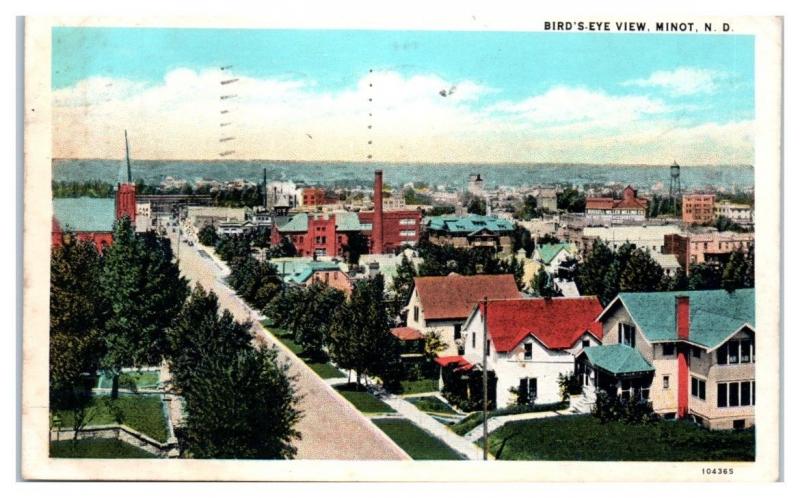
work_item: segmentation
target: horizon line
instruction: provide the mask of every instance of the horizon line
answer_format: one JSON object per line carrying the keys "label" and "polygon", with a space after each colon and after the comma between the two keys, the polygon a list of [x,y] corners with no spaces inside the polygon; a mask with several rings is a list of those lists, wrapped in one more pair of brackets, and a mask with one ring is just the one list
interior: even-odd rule
{"label": "horizon line", "polygon": [[[232,159],[219,158],[215,159],[199,159],[183,158],[181,159],[132,159],[131,163],[140,162],[202,162],[206,163],[217,162],[252,162],[257,161],[281,163],[321,163],[348,164],[360,166],[377,165],[422,165],[469,166],[473,165],[494,166],[510,165],[529,166],[599,166],[622,167],[668,167],[673,165],[668,163],[601,163],[560,161],[546,162],[527,162],[517,161],[495,162],[482,162],[478,161],[462,162],[412,161],[377,161],[371,160],[365,161],[343,160],[278,159],[266,158]],[[754,164],[740,163],[695,164],[678,164],[682,167],[754,167]],[[50,161],[124,161],[124,158],[81,158],[53,157]]]}

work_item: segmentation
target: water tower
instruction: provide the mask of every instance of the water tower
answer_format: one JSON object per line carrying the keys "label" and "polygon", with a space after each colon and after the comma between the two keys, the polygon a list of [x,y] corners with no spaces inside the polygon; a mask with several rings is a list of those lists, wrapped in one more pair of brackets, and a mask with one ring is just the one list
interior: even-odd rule
{"label": "water tower", "polygon": [[670,168],[670,179],[669,196],[673,213],[677,216],[678,215],[677,210],[678,199],[680,198],[682,189],[681,190],[680,171],[680,167],[675,160],[673,164]]}

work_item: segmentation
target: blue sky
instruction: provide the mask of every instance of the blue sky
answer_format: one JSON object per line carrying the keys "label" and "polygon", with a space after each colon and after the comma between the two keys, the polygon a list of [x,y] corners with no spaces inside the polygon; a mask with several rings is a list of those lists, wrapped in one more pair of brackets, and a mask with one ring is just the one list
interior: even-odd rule
{"label": "blue sky", "polygon": [[[56,95],[56,108],[113,106],[117,111],[130,110],[139,97],[169,86],[170,74],[191,85],[229,64],[235,76],[256,84],[269,82],[302,102],[338,101],[359,93],[367,81],[393,90],[382,102],[406,91],[413,95],[426,84],[455,86],[456,96],[463,87],[468,94],[444,110],[436,99],[426,100],[432,115],[443,120],[428,130],[447,135],[446,149],[458,148],[457,136],[474,142],[475,136],[510,147],[516,139],[535,161],[547,140],[560,132],[558,148],[575,148],[586,138],[594,144],[591,149],[562,154],[565,162],[596,153],[613,161],[636,162],[652,155],[656,162],[667,159],[656,153],[655,137],[677,130],[710,130],[715,141],[727,133],[719,127],[736,125],[739,139],[749,135],[741,127],[754,119],[753,37],[745,36],[491,32],[341,31],[86,28],[54,28],[53,33],[52,85]],[[712,143],[713,153],[694,152],[696,159],[719,157],[717,162],[746,162],[752,155],[752,143]],[[388,160],[415,159],[408,154],[416,139],[397,133],[378,137],[386,148],[375,148]],[[239,125],[254,129],[264,124],[250,121],[249,109],[264,105],[264,112],[295,122],[304,118],[287,116],[253,94],[242,99]],[[387,125],[418,127],[405,116],[393,115],[392,110],[401,105],[427,111],[419,99],[401,99],[376,110],[376,120],[383,116]],[[153,123],[145,135],[153,134],[152,127],[163,121],[153,100],[139,100],[138,116]],[[642,122],[658,127],[649,139],[632,135],[628,157],[618,142],[619,133],[646,129]],[[275,147],[258,150],[245,143],[246,156],[293,155],[300,159],[304,151]],[[78,102],[75,95],[85,95],[93,82],[116,90],[101,100],[91,95]],[[347,139],[338,132],[328,145],[328,158],[348,158],[340,150]],[[615,120],[576,105],[625,111]],[[86,155],[87,144],[65,144],[66,155]],[[418,160],[438,160],[431,144],[425,144]],[[687,132],[674,137],[700,147],[704,140]],[[470,128],[447,126],[446,119],[474,123]],[[557,117],[559,102],[567,102],[566,118]],[[501,152],[499,161],[527,161]],[[325,147],[310,154],[309,159],[326,157]],[[503,126],[482,126],[493,118]],[[354,160],[364,154],[350,150]],[[150,104],[153,114],[141,113]],[[161,95],[160,102],[175,100]],[[532,131],[548,128],[544,135]],[[151,150],[144,155],[168,152]],[[115,91],[127,84],[125,92]],[[349,140],[363,141],[360,135]]]}

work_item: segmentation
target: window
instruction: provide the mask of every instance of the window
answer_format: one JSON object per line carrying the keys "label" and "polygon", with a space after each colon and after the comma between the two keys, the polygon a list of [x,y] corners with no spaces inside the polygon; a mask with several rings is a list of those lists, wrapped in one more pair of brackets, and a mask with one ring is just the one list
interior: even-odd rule
{"label": "window", "polygon": [[663,344],[662,347],[662,355],[665,356],[673,356],[675,352],[675,345],[671,343],[667,344]]}
{"label": "window", "polygon": [[475,349],[476,347],[476,334],[474,331],[472,334],[472,349]]}
{"label": "window", "polygon": [[413,230],[401,230],[400,232],[400,236],[407,237],[414,237],[416,232]]}
{"label": "window", "polygon": [[667,375],[665,375],[662,380],[663,384],[663,389],[669,389],[670,379],[671,378]]}
{"label": "window", "polygon": [[534,403],[538,396],[538,385],[537,378],[522,378],[519,380],[518,395],[518,400],[520,404],[530,404]]}
{"label": "window", "polygon": [[524,359],[527,360],[532,360],[532,351],[533,353],[532,343],[528,343],[524,344]]}
{"label": "window", "polygon": [[717,383],[717,407],[755,406],[755,381],[744,381],[740,382]]}
{"label": "window", "polygon": [[582,348],[587,348],[591,346],[591,344],[590,340],[586,339],[582,340]]}
{"label": "window", "polygon": [[700,348],[694,347],[692,347],[692,356],[695,358],[700,358],[701,356],[701,352]]}
{"label": "window", "polygon": [[717,351],[717,363],[721,365],[730,364],[751,363],[755,361],[755,347],[753,339],[734,340],[729,341],[721,346]]}
{"label": "window", "polygon": [[635,327],[629,324],[619,322],[618,327],[618,341],[619,343],[627,345],[631,347],[635,347]]}
{"label": "window", "polygon": [[418,306],[414,306],[413,317],[414,317],[414,321],[417,322],[419,321],[419,308]]}
{"label": "window", "polygon": [[733,429],[738,430],[743,430],[745,427],[745,420],[743,419],[738,419],[733,421]]}
{"label": "window", "polygon": [[691,392],[692,396],[698,398],[702,400],[706,400],[706,381],[695,377],[691,377]]}
{"label": "window", "polygon": [[461,328],[462,324],[458,323],[459,324],[454,324],[454,340],[457,340],[461,338]]}

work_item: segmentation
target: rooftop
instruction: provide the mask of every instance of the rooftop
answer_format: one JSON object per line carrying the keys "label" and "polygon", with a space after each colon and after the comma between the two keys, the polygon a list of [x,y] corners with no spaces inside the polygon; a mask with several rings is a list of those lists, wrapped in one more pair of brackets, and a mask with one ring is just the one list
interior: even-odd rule
{"label": "rooftop", "polygon": [[582,351],[590,361],[592,365],[615,375],[640,373],[655,371],[652,366],[641,354],[638,350],[629,346],[622,344],[595,346],[586,348]]}
{"label": "rooftop", "polygon": [[[510,351],[529,335],[533,336],[549,349],[564,349],[572,347],[587,331],[601,341],[603,333],[601,324],[594,321],[603,309],[599,301],[594,295],[586,297],[564,297],[548,299],[541,298],[531,299],[512,299],[496,301],[489,301],[487,330],[498,352]],[[483,306],[481,302],[478,308],[483,315]]]}
{"label": "rooftop", "polygon": [[446,276],[415,277],[414,282],[425,316],[426,320],[455,319],[463,319],[467,317],[475,305],[485,297],[492,299],[508,299],[521,297],[512,274],[463,276],[455,273]]}
{"label": "rooftop", "polygon": [[[339,231],[354,231],[371,230],[371,225],[362,224],[359,220],[357,213],[344,211],[333,213],[331,215],[335,217],[336,229]],[[285,233],[306,233],[308,229],[309,213],[298,213],[292,217],[284,224],[279,226],[279,231]]]}
{"label": "rooftop", "polygon": [[59,198],[53,199],[53,216],[57,221],[61,229],[65,231],[86,232],[112,232],[115,219],[115,200],[111,198],[95,198],[81,197],[79,198]]}
{"label": "rooftop", "polygon": [[570,243],[559,243],[555,244],[542,244],[537,247],[539,257],[544,264],[548,264],[563,250],[572,253],[576,252],[577,250],[574,244]]}
{"label": "rooftop", "polygon": [[430,230],[443,231],[450,233],[471,234],[485,229],[494,232],[502,232],[513,231],[514,227],[511,221],[489,216],[485,216],[476,214],[471,214],[466,216],[444,215],[425,218],[423,222]]}
{"label": "rooftop", "polygon": [[740,289],[733,292],[720,290],[636,293],[621,293],[606,309],[603,314],[621,303],[627,310],[649,342],[678,341],[675,318],[675,296],[689,296],[690,317],[689,341],[710,349],[716,348],[730,336],[745,325],[755,328],[755,289]]}

